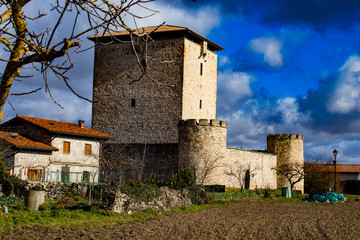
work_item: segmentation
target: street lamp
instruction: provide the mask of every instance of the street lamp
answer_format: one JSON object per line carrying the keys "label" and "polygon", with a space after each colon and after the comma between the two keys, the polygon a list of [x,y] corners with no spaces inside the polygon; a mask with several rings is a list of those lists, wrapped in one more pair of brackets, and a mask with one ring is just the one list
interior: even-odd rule
{"label": "street lamp", "polygon": [[336,168],[337,162],[336,158],[337,154],[338,153],[336,149],[333,151],[334,158],[335,160],[333,161],[334,167],[334,192],[336,192]]}

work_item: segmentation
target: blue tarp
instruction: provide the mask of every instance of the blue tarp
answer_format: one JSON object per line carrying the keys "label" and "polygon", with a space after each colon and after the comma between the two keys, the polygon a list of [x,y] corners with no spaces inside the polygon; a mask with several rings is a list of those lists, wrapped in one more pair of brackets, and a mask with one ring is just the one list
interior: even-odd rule
{"label": "blue tarp", "polygon": [[326,192],[322,192],[307,196],[304,200],[304,201],[309,202],[315,201],[318,202],[341,202],[345,201],[345,198],[343,194],[338,193],[329,191],[324,191]]}

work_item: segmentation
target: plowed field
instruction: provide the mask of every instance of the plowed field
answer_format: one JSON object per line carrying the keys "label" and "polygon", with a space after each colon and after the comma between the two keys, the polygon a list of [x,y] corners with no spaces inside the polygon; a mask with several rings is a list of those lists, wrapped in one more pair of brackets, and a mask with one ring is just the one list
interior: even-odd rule
{"label": "plowed field", "polygon": [[360,239],[360,202],[335,203],[278,203],[251,201],[245,201],[228,207],[214,208],[192,213],[171,214],[166,216],[152,218],[142,221],[113,225],[97,228],[75,229],[63,229],[55,230],[37,227],[26,227],[20,230],[10,232],[5,238],[10,239],[124,239],[241,239]]}

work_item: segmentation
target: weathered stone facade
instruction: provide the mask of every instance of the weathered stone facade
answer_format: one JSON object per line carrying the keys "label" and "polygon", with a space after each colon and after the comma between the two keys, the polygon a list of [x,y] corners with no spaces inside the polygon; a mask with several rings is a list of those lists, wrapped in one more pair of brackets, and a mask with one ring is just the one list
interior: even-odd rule
{"label": "weathered stone facade", "polygon": [[[300,166],[304,166],[303,140],[303,136],[294,134],[269,134],[267,137],[267,151],[270,153],[276,154],[277,158],[277,166],[280,166],[284,164],[294,164]],[[289,183],[284,176],[278,175],[277,178],[277,188],[286,187],[290,187]],[[304,187],[304,180],[296,184],[294,189],[303,191]]]}
{"label": "weathered stone facade", "polygon": [[[169,177],[175,169],[185,163],[195,164],[199,177],[211,165],[215,165],[201,182],[205,184],[219,184],[235,187],[244,186],[248,188],[281,187],[277,182],[276,173],[274,169],[280,161],[277,157],[287,155],[282,153],[283,149],[276,151],[251,151],[226,147],[227,123],[216,119],[217,63],[217,51],[222,50],[221,47],[186,28],[170,26],[139,28],[139,34],[148,31],[153,40],[147,44],[147,56],[139,55],[142,66],[146,68],[146,73],[149,77],[143,75],[139,67],[127,32],[113,33],[118,42],[111,42],[108,36],[89,37],[97,43],[95,50],[92,128],[114,136],[113,145],[123,149],[126,144],[126,150],[123,156],[142,160],[140,175],[143,179],[153,173],[164,178]],[[302,145],[302,138],[300,142],[291,142],[290,158],[300,162],[303,158]],[[135,37],[134,46],[137,53],[143,52],[144,46]],[[119,159],[114,151],[108,153],[107,157],[114,160]],[[234,173],[237,168],[240,180],[236,179]],[[277,144],[287,144],[286,140]],[[145,146],[149,150],[144,154]],[[230,168],[234,174],[228,173]]]}
{"label": "weathered stone facade", "polygon": [[[177,126],[180,119],[203,118],[214,119],[216,115],[216,78],[217,54],[207,48],[206,40],[200,44],[183,37],[172,39],[161,39],[149,42],[147,46],[147,58],[140,61],[146,61],[147,74],[151,79],[143,75],[136,61],[132,48],[131,42],[124,42],[106,45],[96,45],[95,50],[94,78],[93,99],[92,127],[115,137],[114,142],[127,143],[178,143]],[[139,41],[135,41],[135,47],[139,54],[144,50]]]}
{"label": "weathered stone facade", "polygon": [[232,187],[240,187],[245,185],[245,181],[239,181],[236,177],[245,179],[246,171],[250,174],[248,178],[247,188],[276,188],[276,174],[274,170],[276,166],[276,156],[265,152],[253,151],[226,147],[227,123],[223,121],[202,119],[198,120],[193,119],[179,122],[179,159],[180,163],[188,162],[193,165],[197,166],[197,175],[205,181],[202,183],[206,185],[221,184]]}

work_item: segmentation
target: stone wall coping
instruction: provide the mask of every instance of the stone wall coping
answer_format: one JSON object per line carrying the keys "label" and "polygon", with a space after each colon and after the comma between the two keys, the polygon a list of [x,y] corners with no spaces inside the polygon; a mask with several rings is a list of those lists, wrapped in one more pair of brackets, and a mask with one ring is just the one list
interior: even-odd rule
{"label": "stone wall coping", "polygon": [[227,122],[225,121],[220,120],[216,119],[189,119],[185,120],[180,120],[179,122],[179,126],[184,126],[188,127],[195,126],[207,126],[220,127],[227,128]]}
{"label": "stone wall coping", "polygon": [[227,146],[227,150],[231,150],[242,151],[250,152],[260,154],[271,155],[276,156],[276,154],[270,153],[266,151],[262,150],[249,150],[240,148],[228,147]]}
{"label": "stone wall coping", "polygon": [[271,140],[271,139],[275,140],[279,140],[294,139],[303,140],[303,135],[299,134],[268,134],[267,136],[267,140]]}

